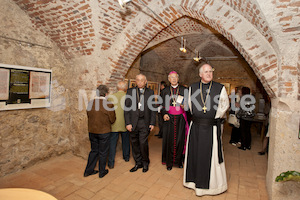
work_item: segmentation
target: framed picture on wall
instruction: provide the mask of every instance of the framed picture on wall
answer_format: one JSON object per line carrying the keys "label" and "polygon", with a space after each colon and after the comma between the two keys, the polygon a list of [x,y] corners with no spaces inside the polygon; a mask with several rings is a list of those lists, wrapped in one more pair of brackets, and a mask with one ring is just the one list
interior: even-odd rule
{"label": "framed picture on wall", "polygon": [[50,107],[51,103],[51,78],[52,70],[48,69],[23,66],[12,65],[0,63],[0,110],[13,110],[20,109],[43,108]]}
{"label": "framed picture on wall", "polygon": [[223,84],[225,86],[227,94],[230,95],[231,91],[230,90],[230,83],[220,83]]}
{"label": "framed picture on wall", "polygon": [[148,81],[147,83],[147,87],[153,90],[155,95],[159,95],[159,83],[157,82]]}
{"label": "framed picture on wall", "polygon": [[136,87],[136,83],[135,79],[130,79],[128,82],[128,88],[131,88]]}
{"label": "framed picture on wall", "polygon": [[8,69],[0,68],[0,100],[8,100],[9,98],[9,84],[10,70]]}

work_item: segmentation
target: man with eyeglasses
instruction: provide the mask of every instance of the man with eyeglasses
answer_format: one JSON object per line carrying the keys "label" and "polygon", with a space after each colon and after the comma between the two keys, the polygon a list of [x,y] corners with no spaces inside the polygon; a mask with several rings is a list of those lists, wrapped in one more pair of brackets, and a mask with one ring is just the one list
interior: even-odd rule
{"label": "man with eyeglasses", "polygon": [[197,82],[191,85],[189,89],[189,108],[192,115],[192,119],[186,146],[186,153],[184,169],[184,178],[183,182],[184,186],[195,190],[196,196],[211,195],[216,195],[222,193],[227,190],[227,184],[225,166],[223,158],[221,135],[221,119],[229,107],[229,99],[224,85],[213,81],[213,68],[208,64],[203,64],[199,70],[200,82]]}

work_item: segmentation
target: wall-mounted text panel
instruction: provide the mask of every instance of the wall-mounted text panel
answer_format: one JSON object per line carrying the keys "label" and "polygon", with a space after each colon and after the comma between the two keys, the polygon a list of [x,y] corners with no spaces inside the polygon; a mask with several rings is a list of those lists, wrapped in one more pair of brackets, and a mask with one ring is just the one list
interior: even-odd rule
{"label": "wall-mounted text panel", "polygon": [[29,67],[13,65],[3,64],[0,63],[0,110],[5,110],[24,109],[35,108],[50,107],[51,101],[51,76],[52,70],[46,69]]}

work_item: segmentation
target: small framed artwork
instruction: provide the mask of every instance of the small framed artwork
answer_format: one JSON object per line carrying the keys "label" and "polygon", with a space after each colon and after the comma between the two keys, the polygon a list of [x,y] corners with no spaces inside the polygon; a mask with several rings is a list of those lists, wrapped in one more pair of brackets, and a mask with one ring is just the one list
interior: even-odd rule
{"label": "small framed artwork", "polygon": [[147,87],[153,90],[155,95],[159,95],[159,83],[157,82],[148,81],[147,83]]}
{"label": "small framed artwork", "polygon": [[298,133],[299,131],[298,138],[299,140],[300,138],[300,119],[299,121],[299,128]]}
{"label": "small framed artwork", "polygon": [[230,83],[220,83],[223,84],[225,87],[226,91],[229,96],[231,92],[230,89]]}
{"label": "small framed artwork", "polygon": [[130,79],[128,82],[128,88],[131,88],[136,87],[136,83],[135,79]]}

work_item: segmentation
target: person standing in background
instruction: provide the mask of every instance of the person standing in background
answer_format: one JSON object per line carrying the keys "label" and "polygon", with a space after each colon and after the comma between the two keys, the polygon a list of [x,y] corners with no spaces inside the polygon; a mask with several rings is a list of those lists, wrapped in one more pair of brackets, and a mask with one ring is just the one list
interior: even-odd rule
{"label": "person standing in background", "polygon": [[251,103],[250,88],[246,87],[243,87],[242,90],[242,96],[244,99],[244,101],[240,103],[245,105],[240,105],[240,109],[236,115],[240,120],[241,140],[241,146],[237,148],[245,151],[246,149],[250,150],[251,148],[251,126],[252,122],[251,120],[255,115],[254,108],[255,110],[255,102],[253,103]]}
{"label": "person standing in background", "polygon": [[98,173],[98,171],[94,169],[99,158],[99,177],[99,178],[103,178],[108,172],[106,168],[106,162],[109,149],[109,141],[111,129],[111,125],[115,122],[116,118],[113,104],[107,101],[105,97],[108,95],[109,90],[106,85],[100,85],[97,89],[97,97],[91,101],[89,103],[87,108],[88,124],[89,137],[91,145],[91,150],[89,154],[88,160],[84,174],[84,177],[90,176]]}
{"label": "person standing in background", "polygon": [[124,107],[125,97],[127,89],[127,83],[124,81],[119,81],[117,85],[117,92],[111,95],[109,95],[109,99],[108,100],[112,102],[114,104],[116,116],[116,120],[114,124],[112,124],[112,128],[110,136],[110,145],[109,149],[108,166],[110,169],[114,168],[116,151],[117,141],[118,143],[119,134],[121,134],[122,141],[122,145],[123,159],[127,162],[129,161],[130,157],[130,141],[129,132],[126,130],[124,114]]}
{"label": "person standing in background", "polygon": [[[236,147],[237,143],[240,143],[241,137],[240,127],[235,127],[237,126],[232,125],[231,139],[230,139],[229,143]],[[235,116],[238,111],[238,108],[240,108],[240,102],[239,104],[242,94],[242,86],[238,86],[236,89],[236,92],[234,98],[235,105],[235,109],[233,109],[231,108],[230,112],[232,112]]]}
{"label": "person standing in background", "polygon": [[[163,117],[161,113],[161,105],[158,110],[158,121],[159,129],[159,133],[154,136],[158,136],[158,138],[162,138],[163,136]],[[167,86],[167,85],[165,81],[161,81],[160,86],[160,95],[161,95],[163,88],[164,90]]]}

